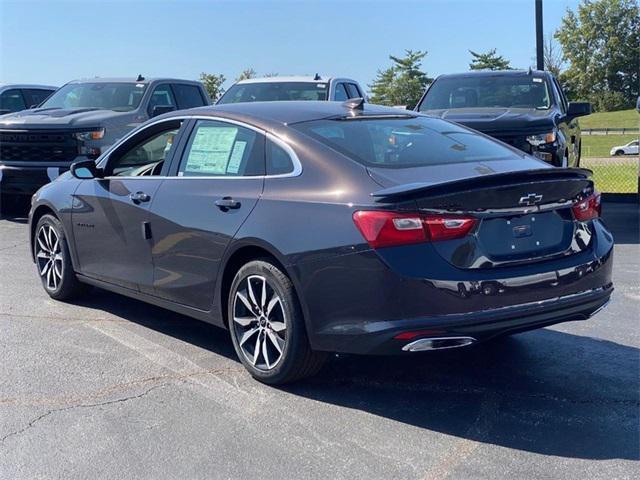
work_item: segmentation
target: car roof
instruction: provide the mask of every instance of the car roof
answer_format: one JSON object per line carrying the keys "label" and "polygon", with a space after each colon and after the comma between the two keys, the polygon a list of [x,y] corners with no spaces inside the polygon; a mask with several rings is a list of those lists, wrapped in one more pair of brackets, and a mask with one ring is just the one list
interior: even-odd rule
{"label": "car roof", "polygon": [[110,78],[106,77],[96,77],[94,78],[88,78],[72,80],[67,84],[94,83],[127,83],[148,84],[160,82],[170,82],[194,84],[200,84],[200,82],[193,80],[180,79],[169,77],[143,78],[142,80],[137,80],[137,78],[131,77],[114,77]]}
{"label": "car roof", "polygon": [[475,70],[464,72],[459,73],[443,74],[437,78],[458,78],[481,77],[501,77],[510,76],[519,77],[528,76],[541,77],[549,75],[549,73],[545,71],[535,70]]}
{"label": "car roof", "polygon": [[[338,77],[328,77],[322,76],[317,78],[313,76],[273,76],[271,77],[263,77],[240,80],[236,84],[268,83],[294,82],[305,83],[328,83],[334,80],[338,80]],[[346,78],[340,77],[339,80],[355,82],[356,81]]]}
{"label": "car roof", "polygon": [[17,88],[22,88],[27,89],[31,88],[36,89],[42,89],[57,90],[58,87],[54,86],[38,84],[0,84],[0,89]]}
{"label": "car roof", "polygon": [[202,116],[217,116],[245,122],[265,129],[269,129],[284,125],[288,125],[307,121],[346,116],[378,116],[396,117],[401,116],[412,117],[423,116],[417,112],[365,103],[361,110],[348,107],[343,102],[321,101],[273,101],[271,102],[251,102],[213,105],[168,113],[162,116],[166,118],[197,115]]}

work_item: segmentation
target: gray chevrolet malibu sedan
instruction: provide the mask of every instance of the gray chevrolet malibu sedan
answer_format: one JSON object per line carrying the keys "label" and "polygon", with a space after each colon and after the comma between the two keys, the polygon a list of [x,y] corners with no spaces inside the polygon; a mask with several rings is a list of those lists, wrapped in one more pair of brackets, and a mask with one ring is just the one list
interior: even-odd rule
{"label": "gray chevrolet malibu sedan", "polygon": [[499,336],[566,321],[587,319],[606,305],[612,292],[612,236],[600,219],[600,198],[586,169],[556,168],[475,131],[418,113],[374,106],[357,99],[344,102],[258,102],[199,108],[157,116],[128,135],[96,160],[80,162],[34,195],[30,217],[32,255],[44,288],[53,299],[68,300],[92,284],[227,328],[240,361],[255,378],[273,384],[296,380],[317,372],[328,352],[416,355],[420,351],[466,347]]}

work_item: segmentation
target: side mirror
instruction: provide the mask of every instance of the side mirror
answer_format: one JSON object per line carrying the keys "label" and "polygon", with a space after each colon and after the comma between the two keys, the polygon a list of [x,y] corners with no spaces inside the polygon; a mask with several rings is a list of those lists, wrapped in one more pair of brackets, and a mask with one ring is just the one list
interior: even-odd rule
{"label": "side mirror", "polygon": [[175,106],[167,105],[158,105],[153,107],[151,117],[153,117],[174,111],[176,109]]}
{"label": "side mirror", "polygon": [[592,113],[592,108],[590,102],[569,102],[568,107],[567,116],[573,118],[588,115]]}
{"label": "side mirror", "polygon": [[76,178],[81,179],[85,179],[102,178],[103,171],[97,167],[94,161],[90,160],[83,160],[85,161],[74,162],[70,167],[70,171],[72,175]]}

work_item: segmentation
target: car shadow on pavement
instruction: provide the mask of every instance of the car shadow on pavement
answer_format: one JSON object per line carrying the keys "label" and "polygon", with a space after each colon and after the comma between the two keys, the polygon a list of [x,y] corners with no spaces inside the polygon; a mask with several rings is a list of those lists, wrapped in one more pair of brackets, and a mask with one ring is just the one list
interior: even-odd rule
{"label": "car shadow on pavement", "polygon": [[[400,356],[334,356],[316,377],[280,388],[285,392],[328,404],[360,411],[420,428],[443,433],[467,441],[491,444],[545,455],[589,459],[640,459],[639,406],[640,351],[636,348],[598,339],[543,329],[469,348]],[[78,304],[103,310],[145,327],[237,361],[227,330],[108,292],[96,289]]]}
{"label": "car shadow on pavement", "polygon": [[414,426],[451,435],[467,440],[548,455],[587,459],[640,459],[639,406],[640,350],[611,342],[544,329],[491,342],[471,348],[394,357],[344,357],[330,363],[316,378],[286,388],[289,392],[319,401],[359,410]]}

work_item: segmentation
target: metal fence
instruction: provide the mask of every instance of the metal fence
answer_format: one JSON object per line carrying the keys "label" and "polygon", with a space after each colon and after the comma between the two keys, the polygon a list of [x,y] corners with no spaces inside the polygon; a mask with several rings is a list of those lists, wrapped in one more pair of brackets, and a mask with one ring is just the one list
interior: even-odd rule
{"label": "metal fence", "polygon": [[593,178],[597,188],[601,192],[609,194],[620,194],[639,195],[640,181],[639,177],[640,167],[640,157],[636,156],[625,156],[623,157],[608,157],[582,158],[581,162],[581,167],[588,168],[594,172]]}
{"label": "metal fence", "polygon": [[610,135],[633,134],[640,135],[640,129],[636,127],[637,128],[601,128],[581,129],[582,135]]}

